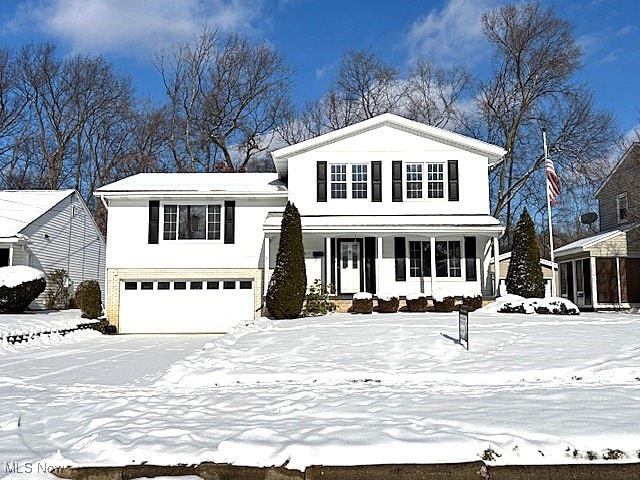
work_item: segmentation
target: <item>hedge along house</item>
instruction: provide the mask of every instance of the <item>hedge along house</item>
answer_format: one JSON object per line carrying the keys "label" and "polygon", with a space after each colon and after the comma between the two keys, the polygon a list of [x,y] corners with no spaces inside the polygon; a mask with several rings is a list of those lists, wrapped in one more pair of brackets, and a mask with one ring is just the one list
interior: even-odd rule
{"label": "hedge along house", "polygon": [[156,332],[226,332],[232,325],[258,316],[276,258],[282,215],[288,199],[296,205],[301,215],[308,285],[317,280],[336,285],[340,295],[348,299],[358,291],[432,294],[437,288],[450,295],[462,295],[471,291],[490,296],[496,293],[498,279],[493,280],[488,273],[489,258],[498,254],[497,239],[504,229],[489,213],[488,167],[504,155],[504,149],[440,129],[386,114],[273,152],[277,173],[139,174],[100,188],[95,192],[108,206],[107,291],[106,311],[109,321],[123,333]]}
{"label": "hedge along house", "polygon": [[[318,279],[335,287],[339,295],[348,298],[356,292],[407,294],[420,293],[430,296],[436,293],[459,296],[470,293],[492,296],[497,291],[498,279],[492,280],[488,271],[490,255],[498,255],[497,239],[504,231],[498,220],[490,215],[488,169],[506,153],[502,148],[451,132],[389,114],[384,115],[272,152],[279,177],[288,184],[288,197],[300,210],[306,259],[308,283]],[[279,231],[280,217],[272,213],[265,221],[265,252]]]}
{"label": "hedge along house", "polygon": [[640,188],[640,142],[635,142],[623,155],[596,193],[599,204],[601,232],[561,247],[555,250],[555,257],[560,269],[560,295],[574,302],[582,309],[602,309],[640,307]]}
{"label": "hedge along house", "polygon": [[[47,276],[48,285],[47,290],[51,289],[50,274],[55,270],[66,270],[68,277],[68,285],[72,291],[83,280],[97,280],[100,284],[104,296],[105,260],[105,241],[84,201],[76,190],[38,190],[0,191],[0,266],[19,265],[31,266],[44,272]],[[47,289],[29,306],[35,309],[42,309],[46,308]]]}

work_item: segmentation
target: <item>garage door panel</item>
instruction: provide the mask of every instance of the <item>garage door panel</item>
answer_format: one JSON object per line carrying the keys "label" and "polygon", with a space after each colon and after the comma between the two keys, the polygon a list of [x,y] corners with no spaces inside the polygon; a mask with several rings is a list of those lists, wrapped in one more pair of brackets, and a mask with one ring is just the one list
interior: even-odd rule
{"label": "garage door panel", "polygon": [[244,289],[240,287],[240,281],[223,280],[215,281],[208,280],[186,281],[177,280],[167,281],[152,281],[143,280],[122,282],[121,288],[119,324],[121,333],[224,333],[242,321],[253,319],[254,305],[253,282],[242,279]]}

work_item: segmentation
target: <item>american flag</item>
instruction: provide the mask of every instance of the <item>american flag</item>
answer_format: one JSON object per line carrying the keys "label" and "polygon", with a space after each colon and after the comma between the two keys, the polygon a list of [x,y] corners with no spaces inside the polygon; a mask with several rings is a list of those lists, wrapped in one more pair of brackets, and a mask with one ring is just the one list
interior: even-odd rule
{"label": "american flag", "polygon": [[552,159],[547,158],[546,163],[546,168],[547,188],[549,199],[552,205],[557,206],[557,200],[556,200],[560,193],[560,187],[558,179]]}

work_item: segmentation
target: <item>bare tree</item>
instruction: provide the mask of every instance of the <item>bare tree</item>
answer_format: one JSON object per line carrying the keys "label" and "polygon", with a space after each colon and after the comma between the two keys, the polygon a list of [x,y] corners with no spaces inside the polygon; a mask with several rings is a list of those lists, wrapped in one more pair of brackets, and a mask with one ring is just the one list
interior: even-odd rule
{"label": "bare tree", "polygon": [[266,150],[270,145],[272,133],[284,119],[287,109],[293,71],[273,48],[267,45],[254,45],[235,34],[224,35],[206,26],[194,42],[181,44],[168,51],[158,52],[155,64],[163,79],[168,99],[171,118],[169,145],[178,171],[213,171],[217,162],[223,162],[230,170],[243,170],[253,157]]}
{"label": "bare tree", "polygon": [[[536,178],[535,173],[541,171],[542,159],[541,133],[544,126],[550,133],[550,150],[561,165],[597,161],[599,157],[615,140],[616,129],[614,119],[609,113],[599,112],[594,108],[590,93],[585,86],[572,84],[571,77],[580,67],[581,51],[574,39],[572,27],[568,22],[555,16],[552,9],[544,8],[538,3],[508,5],[485,13],[482,18],[483,31],[494,48],[494,70],[489,80],[482,83],[477,97],[478,115],[476,119],[488,141],[505,146],[507,153],[502,161],[492,170],[493,214],[504,218],[507,226],[506,239],[509,244],[513,218],[515,214],[514,201],[527,185]],[[544,194],[543,180],[541,190]]]}

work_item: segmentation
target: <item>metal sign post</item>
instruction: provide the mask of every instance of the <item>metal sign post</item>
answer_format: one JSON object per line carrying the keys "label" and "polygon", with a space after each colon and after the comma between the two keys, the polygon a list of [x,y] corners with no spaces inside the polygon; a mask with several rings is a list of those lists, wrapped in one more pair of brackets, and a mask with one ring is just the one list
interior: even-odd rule
{"label": "metal sign post", "polygon": [[465,305],[460,305],[459,310],[459,343],[462,345],[463,340],[465,343],[466,349],[469,350],[468,331],[468,307]]}

